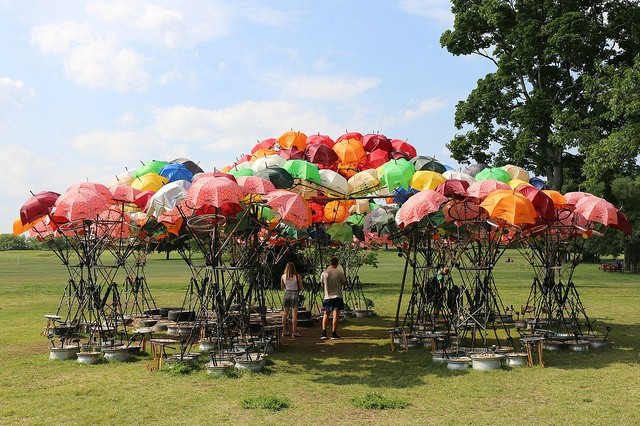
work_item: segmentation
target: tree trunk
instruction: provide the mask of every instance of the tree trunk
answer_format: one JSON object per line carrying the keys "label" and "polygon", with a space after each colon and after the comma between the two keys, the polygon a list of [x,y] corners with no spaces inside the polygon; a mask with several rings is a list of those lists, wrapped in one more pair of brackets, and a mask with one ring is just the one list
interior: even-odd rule
{"label": "tree trunk", "polygon": [[624,258],[624,265],[625,269],[634,273],[640,273],[640,242],[636,240],[631,240],[625,248]]}
{"label": "tree trunk", "polygon": [[170,260],[170,252],[168,249],[166,252],[166,260]]}
{"label": "tree trunk", "polygon": [[549,146],[546,150],[551,162],[546,168],[547,178],[547,185],[549,189],[561,191],[564,181],[563,168],[562,155],[563,151],[561,147],[557,147]]}

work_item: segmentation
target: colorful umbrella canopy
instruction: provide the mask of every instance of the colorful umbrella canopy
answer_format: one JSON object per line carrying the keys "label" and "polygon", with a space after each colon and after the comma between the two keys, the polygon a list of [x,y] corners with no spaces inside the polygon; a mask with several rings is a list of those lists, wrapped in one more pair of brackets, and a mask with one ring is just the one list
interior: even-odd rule
{"label": "colorful umbrella canopy", "polygon": [[507,182],[510,188],[514,189],[518,188],[522,186],[533,186],[527,181],[526,181],[518,179],[513,179]]}
{"label": "colorful umbrella canopy", "polygon": [[347,195],[349,196],[362,195],[371,192],[376,189],[377,189],[380,184],[380,180],[377,171],[373,169],[368,169],[357,173],[348,179],[348,188]]}
{"label": "colorful umbrella canopy", "polygon": [[320,180],[320,189],[324,192],[329,195],[336,196],[345,196],[347,193],[349,188],[347,179],[340,174],[332,170],[325,169],[319,170]]}
{"label": "colorful umbrella canopy", "polygon": [[575,211],[591,222],[596,222],[606,226],[618,224],[618,209],[610,202],[601,197],[593,196],[588,197],[584,197],[577,201],[575,205]]}
{"label": "colorful umbrella canopy", "polygon": [[308,161],[317,165],[324,168],[330,168],[334,167],[337,160],[338,160],[338,156],[334,150],[328,145],[320,143],[313,143],[306,146],[304,153],[304,158]]}
{"label": "colorful umbrella canopy", "polygon": [[29,198],[21,207],[19,212],[22,225],[26,225],[32,223],[41,218],[48,215],[51,211],[60,195],[59,193],[48,191],[44,191],[36,194]]}
{"label": "colorful umbrella canopy", "polygon": [[183,180],[173,182],[169,183],[161,188],[151,196],[146,204],[147,208],[146,209],[148,215],[158,217],[174,209],[177,204],[185,198],[188,191],[192,185],[191,182]]}
{"label": "colorful umbrella canopy", "polygon": [[487,180],[495,180],[500,181],[506,183],[511,180],[511,176],[504,170],[500,168],[496,167],[493,167],[484,169],[475,175],[476,181]]}
{"label": "colorful umbrella canopy", "polygon": [[534,206],[530,200],[522,194],[513,190],[496,190],[487,196],[479,206],[486,210],[490,217],[506,221],[517,226],[521,226],[525,224],[533,224],[538,215]]}
{"label": "colorful umbrella canopy", "polygon": [[483,199],[492,192],[496,190],[508,190],[511,188],[505,183],[500,181],[492,180],[479,180],[475,182],[470,184],[466,191],[467,196],[474,197],[479,199]]}
{"label": "colorful umbrella canopy", "polygon": [[439,185],[446,181],[446,178],[442,174],[432,171],[419,170],[415,172],[410,182],[410,186],[416,190],[421,191],[427,189],[435,190]]}
{"label": "colorful umbrella canopy", "polygon": [[529,181],[529,173],[521,167],[509,164],[501,167],[504,170],[510,175],[511,179],[516,179],[527,182]]}
{"label": "colorful umbrella canopy", "polygon": [[251,150],[251,154],[255,154],[258,150],[262,149],[274,151],[275,150],[275,146],[278,141],[274,138],[267,138],[257,143]]}
{"label": "colorful umbrella canopy", "polygon": [[311,226],[311,213],[307,202],[297,194],[284,190],[275,190],[265,196],[268,201],[266,205],[276,211],[279,215],[282,221],[298,229],[305,229]]}
{"label": "colorful umbrella canopy", "polygon": [[397,160],[392,160],[386,163],[382,167],[381,180],[381,184],[388,187],[391,190],[399,187],[407,190],[410,185],[411,179],[415,172],[414,166],[411,162],[404,159]]}
{"label": "colorful umbrella canopy", "polygon": [[193,173],[185,166],[183,164],[175,163],[168,163],[160,169],[158,174],[167,178],[168,182],[172,182],[180,180],[191,181],[193,177]]}
{"label": "colorful umbrella canopy", "polygon": [[253,169],[249,168],[232,168],[227,172],[236,178],[243,176],[252,176],[255,174],[254,173]]}
{"label": "colorful umbrella canopy", "polygon": [[405,202],[400,208],[397,214],[397,222],[402,228],[419,222],[430,214],[439,210],[441,205],[447,201],[447,197],[432,190],[426,189],[414,195]]}
{"label": "colorful umbrella canopy", "polygon": [[[417,155],[416,149],[412,145],[405,141],[397,139],[393,139],[391,142],[392,147],[396,153],[400,153],[406,155],[410,159],[416,157]],[[391,159],[392,158],[399,158],[392,155]]]}
{"label": "colorful umbrella canopy", "polygon": [[287,189],[292,187],[294,183],[291,175],[282,167],[272,167],[264,168],[255,172],[254,176],[265,179],[269,180],[277,189]]}
{"label": "colorful umbrella canopy", "polygon": [[292,146],[291,148],[284,149],[280,149],[276,154],[288,160],[304,160],[304,152],[303,150],[299,150],[296,146]]}
{"label": "colorful umbrella canopy", "polygon": [[292,147],[296,147],[300,151],[304,151],[306,145],[307,135],[301,132],[297,131],[288,131],[283,134],[277,139],[281,149],[288,149]]}
{"label": "colorful umbrella canopy", "polygon": [[318,166],[314,164],[307,161],[301,160],[287,160],[282,167],[294,178],[305,180],[311,182],[317,183],[321,183]]}
{"label": "colorful umbrella canopy", "polygon": [[340,223],[333,223],[327,230],[327,232],[331,237],[334,240],[342,242],[352,242],[354,238],[354,234],[353,229],[348,223],[344,222]]}
{"label": "colorful umbrella canopy", "polygon": [[132,187],[141,191],[145,191],[149,190],[153,191],[157,191],[168,182],[167,178],[159,175],[159,174],[150,172],[139,177],[134,180],[131,185]]}
{"label": "colorful umbrella canopy", "polygon": [[363,136],[361,133],[357,132],[346,132],[338,137],[335,142],[338,143],[344,140],[353,139],[358,140],[356,141],[362,142],[363,140]]}
{"label": "colorful umbrella canopy", "polygon": [[422,156],[417,156],[410,160],[414,165],[416,171],[434,171],[441,174],[447,171],[446,167],[441,163],[432,157]]}
{"label": "colorful umbrella canopy", "polygon": [[340,163],[346,164],[353,163],[358,163],[366,157],[366,153],[360,141],[352,138],[338,141],[332,148],[336,153],[338,157]]}
{"label": "colorful umbrella canopy", "polygon": [[163,161],[153,160],[137,168],[135,172],[135,178],[139,178],[147,174],[152,173],[159,174],[159,171],[169,162]]}
{"label": "colorful umbrella canopy", "polygon": [[118,185],[109,187],[110,192],[113,200],[120,203],[133,203],[137,197],[141,192],[140,190],[126,185]]}
{"label": "colorful umbrella canopy", "polygon": [[119,174],[113,179],[109,182],[107,186],[110,187],[120,185],[129,185],[135,180],[136,176],[135,177],[136,170],[128,170]]}
{"label": "colorful umbrella canopy", "polygon": [[321,144],[326,145],[330,148],[332,148],[333,147],[335,143],[332,138],[331,138],[327,135],[322,135],[318,133],[318,134],[308,136],[306,143],[307,145],[308,146],[312,144]]}
{"label": "colorful umbrella canopy", "polygon": [[369,153],[368,153],[362,161],[362,169],[374,169],[379,167],[389,161],[389,152],[381,149],[377,149]]}
{"label": "colorful umbrella canopy", "polygon": [[467,182],[471,185],[474,181],[475,183],[475,178],[472,176],[463,172],[454,170],[448,170],[443,173],[444,177],[449,180],[457,179],[458,180],[462,180]]}
{"label": "colorful umbrella canopy", "polygon": [[483,163],[479,163],[475,164],[472,164],[465,168],[464,173],[471,176],[475,178],[476,174],[477,174],[481,171],[489,167],[487,164]]}

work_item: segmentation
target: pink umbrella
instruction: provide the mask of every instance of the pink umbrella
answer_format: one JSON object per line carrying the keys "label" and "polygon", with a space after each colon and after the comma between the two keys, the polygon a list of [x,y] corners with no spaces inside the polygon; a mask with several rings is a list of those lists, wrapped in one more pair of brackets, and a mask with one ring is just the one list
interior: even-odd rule
{"label": "pink umbrella", "polygon": [[567,204],[571,204],[575,205],[579,200],[585,197],[593,196],[594,195],[589,193],[578,191],[576,192],[569,192],[564,195]]}
{"label": "pink umbrella", "polygon": [[449,198],[462,197],[466,195],[466,191],[470,184],[466,181],[457,179],[451,179],[443,182],[436,187],[435,191]]}
{"label": "pink umbrella", "polygon": [[56,200],[55,207],[55,211],[52,215],[54,221],[61,223],[89,219],[94,219],[104,210],[108,207],[111,201],[111,192],[105,187],[108,197],[104,195],[102,191],[91,185],[80,184],[72,186]]}
{"label": "pink umbrella", "polygon": [[136,200],[136,196],[137,196],[142,192],[137,189],[127,185],[118,185],[109,187],[109,189],[112,199],[117,202],[132,203]]}
{"label": "pink umbrella", "polygon": [[452,200],[445,205],[442,210],[445,215],[445,220],[448,222],[463,221],[473,221],[480,220],[483,216],[488,217],[486,210],[482,209],[479,204],[479,200],[472,198],[461,200]]}
{"label": "pink umbrella", "polygon": [[420,221],[428,215],[439,210],[441,205],[447,201],[447,197],[433,190],[426,189],[410,197],[400,208],[398,212],[397,221],[401,227],[405,227]]}
{"label": "pink umbrella", "polygon": [[472,197],[483,199],[492,192],[496,190],[507,190],[511,189],[506,183],[499,181],[488,179],[474,182],[467,187],[466,195]]}
{"label": "pink umbrella", "polygon": [[66,192],[70,190],[80,189],[94,191],[99,193],[105,197],[105,198],[110,199],[111,197],[111,193],[109,190],[109,188],[104,185],[99,183],[87,182],[80,183],[74,184],[68,188]]}
{"label": "pink umbrella", "polygon": [[244,195],[242,188],[234,181],[223,177],[215,176],[203,177],[197,180],[188,190],[183,202],[188,208],[206,210],[211,207],[223,208],[226,205],[240,205],[239,201]]}
{"label": "pink umbrella", "polygon": [[266,205],[276,211],[280,216],[282,221],[299,229],[305,229],[312,225],[312,215],[308,203],[299,195],[286,190],[275,190],[265,196],[268,201]]}
{"label": "pink umbrella", "polygon": [[243,190],[247,194],[257,194],[264,195],[276,190],[276,187],[269,180],[265,179],[255,176],[241,176],[237,178],[237,183]]}
{"label": "pink umbrella", "polygon": [[575,203],[575,211],[589,221],[600,223],[606,226],[618,224],[618,208],[608,201],[603,198],[595,196],[589,196],[583,197]]}
{"label": "pink umbrella", "polygon": [[236,178],[232,175],[228,173],[218,172],[208,172],[195,175],[191,182],[194,183],[203,178],[223,178],[236,182]]}
{"label": "pink umbrella", "polygon": [[303,159],[304,159],[305,155],[306,147],[305,150],[300,150],[297,146],[293,145],[290,148],[286,149],[280,149],[276,154],[288,160]]}
{"label": "pink umbrella", "polygon": [[111,207],[111,208],[105,210],[98,215],[94,225],[96,230],[97,235],[107,235],[116,238],[127,238],[131,235],[130,231],[131,229],[130,225],[133,220],[127,213],[118,208]]}

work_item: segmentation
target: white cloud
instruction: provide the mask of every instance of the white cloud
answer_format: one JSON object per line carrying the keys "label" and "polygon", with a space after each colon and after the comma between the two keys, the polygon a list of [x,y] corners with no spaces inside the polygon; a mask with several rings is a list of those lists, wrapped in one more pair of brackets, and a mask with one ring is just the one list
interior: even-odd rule
{"label": "white cloud", "polygon": [[137,123],[138,119],[134,113],[130,112],[126,112],[119,117],[117,118],[116,122],[120,124],[125,126],[129,126]]}
{"label": "white cloud", "polygon": [[25,104],[29,99],[35,95],[35,91],[33,89],[26,87],[23,81],[10,78],[11,77],[0,77],[0,109],[5,111],[11,109],[19,108]]}
{"label": "white cloud", "polygon": [[336,101],[348,99],[355,97],[363,93],[380,85],[381,81],[380,79],[358,76],[302,76],[284,77],[276,75],[270,75],[266,79],[269,83],[277,85],[280,87],[282,97],[288,99],[306,99]]}
{"label": "white cloud", "polygon": [[334,64],[326,61],[325,59],[321,58],[316,61],[313,65],[313,69],[319,72],[325,72],[330,70],[334,68]]}
{"label": "white cloud", "polygon": [[405,120],[410,121],[422,116],[432,114],[441,110],[447,106],[447,103],[443,99],[437,98],[432,98],[423,100],[417,103],[414,108],[410,108],[403,111],[398,115]]}
{"label": "white cloud", "polygon": [[250,7],[242,7],[238,9],[239,14],[246,17],[249,20],[256,23],[269,26],[279,27],[283,27],[300,19],[301,12],[293,11],[283,11],[260,6],[253,5]]}
{"label": "white cloud", "polygon": [[399,2],[400,8],[409,14],[413,15],[422,16],[433,19],[441,23],[449,25],[453,23],[454,16],[451,12],[451,2],[448,0],[400,0]]}

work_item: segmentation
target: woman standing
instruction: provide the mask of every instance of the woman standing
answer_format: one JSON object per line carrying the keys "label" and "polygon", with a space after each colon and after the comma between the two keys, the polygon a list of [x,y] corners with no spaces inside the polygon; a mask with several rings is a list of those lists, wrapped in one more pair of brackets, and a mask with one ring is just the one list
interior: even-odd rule
{"label": "woman standing", "polygon": [[281,278],[281,288],[285,290],[283,305],[282,321],[283,327],[283,334],[288,334],[287,322],[290,309],[292,312],[292,328],[291,333],[292,337],[301,336],[301,335],[297,333],[297,323],[299,291],[303,289],[302,279],[299,273],[297,273],[295,265],[293,262],[288,262]]}

